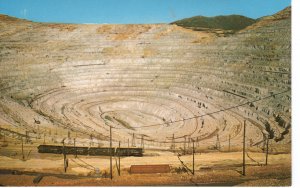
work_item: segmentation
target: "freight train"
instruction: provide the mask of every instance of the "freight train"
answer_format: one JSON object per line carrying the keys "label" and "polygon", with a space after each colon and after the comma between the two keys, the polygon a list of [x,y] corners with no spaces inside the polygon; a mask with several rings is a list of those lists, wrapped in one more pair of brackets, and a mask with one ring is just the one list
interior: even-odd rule
{"label": "freight train", "polygon": [[44,153],[61,154],[65,153],[66,154],[80,155],[99,156],[111,156],[109,155],[118,156],[133,156],[142,157],[144,152],[143,148],[119,148],[99,147],[81,147],[67,146],[47,145],[40,145],[37,147],[39,153]]}

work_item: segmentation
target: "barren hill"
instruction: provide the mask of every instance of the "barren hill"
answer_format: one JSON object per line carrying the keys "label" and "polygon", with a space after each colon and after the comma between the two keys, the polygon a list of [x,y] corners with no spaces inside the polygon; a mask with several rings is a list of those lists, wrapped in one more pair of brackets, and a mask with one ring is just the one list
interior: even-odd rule
{"label": "barren hill", "polygon": [[113,138],[114,142],[131,140],[134,133],[137,139],[143,137],[147,143],[153,142],[156,147],[170,147],[173,134],[177,143],[191,138],[199,141],[200,146],[213,147],[219,138],[221,146],[226,145],[230,134],[232,145],[241,146],[243,120],[247,120],[247,144],[262,147],[268,134],[272,143],[279,150],[289,150],[291,139],[291,22],[290,11],[287,9],[275,15],[275,19],[262,20],[255,24],[264,23],[247,29],[228,37],[220,37],[211,32],[190,30],[174,25],[161,24],[145,25],[89,25],[36,23],[0,15],[0,119],[1,129],[9,130],[13,135],[26,133],[33,138],[42,139],[40,135],[46,134],[46,142],[60,142],[62,138],[78,134],[81,145],[88,144],[89,139],[106,144],[109,133],[109,125],[113,126]]}

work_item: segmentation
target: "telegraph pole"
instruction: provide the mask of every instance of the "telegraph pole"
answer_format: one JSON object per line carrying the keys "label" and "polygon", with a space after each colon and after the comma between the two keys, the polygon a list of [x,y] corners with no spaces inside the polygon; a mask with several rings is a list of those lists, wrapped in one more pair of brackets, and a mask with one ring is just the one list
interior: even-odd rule
{"label": "telegraph pole", "polygon": [[64,164],[64,169],[65,173],[66,173],[68,165],[67,158],[66,157],[65,144],[65,137],[62,141],[63,146],[63,150]]}
{"label": "telegraph pole", "polygon": [[221,147],[220,147],[219,134],[217,134],[216,148],[216,149],[220,151]]}
{"label": "telegraph pole", "polygon": [[266,155],[265,164],[267,167],[268,163],[268,154],[269,150],[268,152],[269,148],[269,135],[267,135],[266,143],[267,141],[266,146]]}
{"label": "telegraph pole", "polygon": [[175,152],[175,134],[173,134],[172,141],[172,146],[171,149],[172,147],[174,154]]}
{"label": "telegraph pole", "polygon": [[121,143],[119,140],[119,146],[118,159],[118,166],[119,166],[118,171],[119,177],[121,173],[119,172],[121,172],[120,167],[120,155],[121,147]]}
{"label": "telegraph pole", "polygon": [[246,135],[246,120],[244,120],[244,124],[243,139],[243,170],[242,175],[246,176],[244,175],[246,175],[245,172],[245,151],[246,143],[245,139]]}
{"label": "telegraph pole", "polygon": [[[110,179],[114,178],[113,177],[112,170],[112,127],[113,126],[109,125],[110,143],[110,148],[109,146],[110,153],[109,151],[110,155]],[[101,116],[103,115],[100,105],[99,107],[99,112],[101,113],[100,116],[104,121],[105,123],[105,125],[107,125],[107,121]]]}
{"label": "telegraph pole", "polygon": [[45,145],[45,134],[47,133],[44,133],[44,140],[43,144]]}
{"label": "telegraph pole", "polygon": [[112,171],[112,128],[110,125],[110,178],[112,179],[113,178]]}
{"label": "telegraph pole", "polygon": [[74,138],[74,144],[75,154],[75,158],[77,158],[77,153],[76,142],[76,138]]}
{"label": "telegraph pole", "polygon": [[26,136],[26,140],[25,143],[28,143],[29,142],[28,135],[28,131],[25,131]]}
{"label": "telegraph pole", "polygon": [[90,137],[90,148],[93,144],[93,134],[91,134]]}
{"label": "telegraph pole", "polygon": [[24,162],[25,158],[24,154],[23,141],[23,137],[21,137],[22,145],[22,159]]}
{"label": "telegraph pole", "polygon": [[230,152],[230,147],[231,135],[229,134],[228,147],[228,152]]}
{"label": "telegraph pole", "polygon": [[141,135],[141,148],[145,149],[144,148],[144,135]]}
{"label": "telegraph pole", "polygon": [[195,161],[194,156],[195,151],[194,144],[194,140],[192,140],[193,151],[192,149],[193,153],[193,176],[195,173],[195,167],[194,169],[195,165]]}
{"label": "telegraph pole", "polygon": [[184,137],[184,156],[186,153],[186,134]]}
{"label": "telegraph pole", "polygon": [[132,147],[136,146],[135,145],[135,134],[133,132],[132,139]]}

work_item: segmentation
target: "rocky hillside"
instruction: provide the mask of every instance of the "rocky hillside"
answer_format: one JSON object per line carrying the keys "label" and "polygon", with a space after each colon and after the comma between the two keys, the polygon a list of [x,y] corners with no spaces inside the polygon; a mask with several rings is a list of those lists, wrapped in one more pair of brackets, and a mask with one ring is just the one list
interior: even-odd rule
{"label": "rocky hillside", "polygon": [[228,37],[221,37],[214,32],[189,30],[176,25],[161,24],[151,25],[89,25],[36,23],[0,15],[0,129],[9,131],[8,136],[25,135],[41,140],[40,135],[45,134],[47,142],[55,143],[66,137],[72,142],[72,136],[81,135],[77,142],[84,146],[87,140],[106,143],[109,133],[109,125],[114,127],[113,138],[114,142],[132,140],[134,134],[136,139],[144,138],[145,142],[153,143],[153,147],[170,147],[173,134],[178,144],[191,139],[198,141],[200,147],[214,148],[217,139],[222,147],[227,144],[230,136],[232,144],[237,147],[241,146],[243,121],[247,119],[247,142],[251,147],[263,148],[266,137],[271,138],[272,150],[289,150],[291,138],[291,20],[289,8],[275,15],[272,19],[266,18],[243,30]]}

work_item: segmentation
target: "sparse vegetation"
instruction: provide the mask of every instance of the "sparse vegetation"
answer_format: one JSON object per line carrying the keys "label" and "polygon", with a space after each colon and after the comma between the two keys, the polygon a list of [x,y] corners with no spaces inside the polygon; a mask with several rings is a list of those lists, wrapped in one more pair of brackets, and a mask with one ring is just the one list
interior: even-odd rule
{"label": "sparse vegetation", "polygon": [[227,16],[219,16],[213,17],[197,16],[180,20],[178,21],[173,22],[172,24],[176,24],[176,25],[195,30],[216,29],[229,30],[238,31],[245,28],[250,25],[255,24],[256,20],[243,16],[239,15],[231,15]]}

